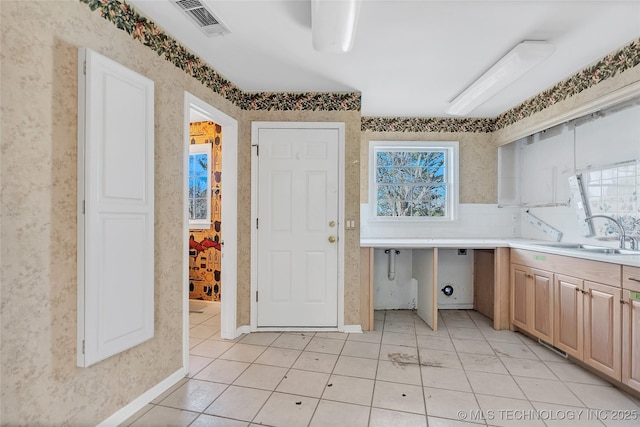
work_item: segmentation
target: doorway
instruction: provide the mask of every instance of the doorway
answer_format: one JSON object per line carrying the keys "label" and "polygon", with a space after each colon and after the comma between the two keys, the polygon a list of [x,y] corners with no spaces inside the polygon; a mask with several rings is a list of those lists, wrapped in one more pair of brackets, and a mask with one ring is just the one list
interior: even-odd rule
{"label": "doorway", "polygon": [[221,126],[201,115],[197,110],[191,109],[189,156],[189,183],[188,200],[189,218],[189,313],[201,313],[208,302],[220,302],[222,293],[221,272],[221,253],[223,233],[223,227],[221,215],[222,193],[221,167],[223,138]]}
{"label": "doorway", "polygon": [[252,214],[255,226],[252,230],[252,299],[252,330],[343,330],[344,282],[344,241],[344,123],[254,122],[252,132],[252,144],[254,148],[252,165]]}
{"label": "doorway", "polygon": [[224,286],[224,294],[221,299],[221,338],[232,339],[238,335],[236,321],[237,267],[237,162],[238,124],[236,120],[200,99],[185,91],[184,142],[183,140],[184,154],[183,169],[184,173],[183,248],[183,365],[188,368],[189,356],[189,272],[190,267],[189,246],[189,190],[188,176],[189,166],[190,124],[194,115],[206,121],[212,121],[219,125],[224,136],[224,148],[222,152],[220,181],[221,185],[220,191],[224,194],[224,203],[221,204],[220,221],[224,226],[222,237],[219,242],[221,260],[220,281]]}

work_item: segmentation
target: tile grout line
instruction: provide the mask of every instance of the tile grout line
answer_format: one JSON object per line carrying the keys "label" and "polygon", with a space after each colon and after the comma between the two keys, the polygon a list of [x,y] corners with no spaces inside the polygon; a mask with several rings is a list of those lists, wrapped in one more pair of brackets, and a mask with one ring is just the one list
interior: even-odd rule
{"label": "tile grout line", "polygon": [[[535,411],[537,411],[535,403],[546,404],[550,402],[538,402],[534,401],[527,395],[515,378],[525,378],[529,379],[531,378],[535,379],[537,377],[522,377],[513,375],[504,363],[503,358],[496,353],[491,341],[487,340],[485,336],[485,339],[492,349],[500,362],[507,372],[509,377],[512,379],[525,398],[524,401],[527,401]],[[542,363],[546,368],[550,370],[558,382],[565,384],[565,381],[561,380],[547,365],[536,353],[532,351],[530,346],[524,341],[520,340],[522,345],[526,346],[528,350],[532,352],[536,357],[536,359],[529,359],[506,356],[514,359],[529,360]],[[587,405],[570,389],[572,395],[576,397],[579,401],[585,405],[584,408],[588,409]],[[479,402],[477,400],[477,393],[474,391],[473,393],[479,406]],[[574,407],[573,405],[567,405],[563,404],[562,406]],[[466,376],[466,368],[462,364]],[[546,426],[548,424],[542,420],[542,421]],[[504,343],[510,344],[510,342],[506,342]],[[520,401],[524,399],[516,399]],[[496,343],[502,343],[501,341]],[[485,396],[491,396],[490,394]],[[499,395],[494,397],[500,397]],[[552,381],[557,381],[555,380],[549,380]],[[576,407],[581,409],[580,407]]]}
{"label": "tile grout line", "polygon": [[[346,339],[345,339],[340,350],[340,353],[338,353],[336,361],[334,364],[327,380],[325,383],[323,390],[320,396],[312,414],[308,421],[307,426],[311,426],[310,425],[314,418],[323,396],[328,386],[328,382],[330,381],[341,354],[346,344]],[[310,344],[311,340],[309,343]]]}
{"label": "tile grout line", "polygon": [[[554,376],[561,383],[565,386],[578,401],[582,403],[584,408],[590,409],[584,400],[579,397],[573,390],[566,385],[567,381],[562,380],[555,371],[554,371],[548,366],[547,362],[552,362],[550,361],[546,361],[540,358],[538,354],[532,350],[532,346],[531,346],[525,341],[520,337],[519,337],[523,343],[530,351],[536,355],[538,361],[542,362],[542,363]],[[527,336],[536,346],[540,348],[545,348],[537,342],[532,340],[534,339]],[[522,391],[525,396],[531,405],[536,409],[534,402],[530,400],[526,394]],[[568,359],[567,359],[569,364],[575,364]],[[548,402],[536,402],[543,404]],[[574,405],[562,405],[571,407]],[[519,385],[515,379],[514,377],[514,381]],[[605,424],[599,420],[601,424]],[[522,333],[523,337],[526,336]]]}
{"label": "tile grout line", "polygon": [[420,381],[422,394],[422,398],[425,411],[425,423],[428,427],[429,424],[427,404],[426,400],[426,396],[425,387],[422,369],[422,358],[420,354],[418,341],[417,336],[416,320],[414,316],[413,322],[414,326],[414,335],[416,346],[416,351],[418,355],[418,368],[420,375]]}
{"label": "tile grout line", "polygon": [[[189,424],[189,426],[196,422],[201,415],[211,415],[204,412],[207,409],[217,400],[228,390],[229,390],[233,383],[228,384],[213,382],[214,381],[199,380],[194,377],[207,367],[213,363],[218,360],[227,360],[225,359],[220,359],[220,356],[224,355],[228,351],[232,349],[239,341],[235,341],[232,346],[217,357],[212,359],[210,363],[206,365],[197,372],[193,376],[189,377],[187,372],[187,382],[192,380],[201,381],[211,382],[217,384],[224,384],[225,386],[224,390],[212,401],[201,411],[200,411],[198,416]],[[217,315],[214,315],[204,320],[195,326],[200,326],[210,319]],[[248,369],[249,365],[238,375],[238,377]],[[205,340],[210,338],[220,331],[215,331],[209,338],[205,338]],[[229,418],[236,421],[238,419]],[[163,399],[164,400],[172,394],[166,397]],[[190,352],[188,356],[191,356]],[[227,418],[226,416],[221,418]],[[238,420],[239,421],[243,422],[242,420]]]}
{"label": "tile grout line", "polygon": [[[380,341],[378,347],[378,353],[376,367],[373,380],[373,388],[369,408],[369,412],[368,425],[370,425],[374,406],[374,399],[378,381],[377,379],[380,362],[380,358],[382,350],[382,344],[384,337],[384,332],[387,319],[387,310],[384,310],[383,313],[382,329],[380,332]],[[375,329],[375,310],[374,312],[374,331]]]}
{"label": "tile grout line", "polygon": [[[547,402],[535,402],[525,393],[523,388],[515,378],[524,378],[528,380],[539,379],[557,381],[568,388],[568,384],[575,384],[593,386],[599,386],[599,384],[594,384],[586,382],[563,381],[555,371],[551,369],[549,364],[554,362],[551,360],[544,360],[533,350],[537,348],[538,344],[534,341],[528,339],[525,341],[519,334],[514,336],[518,337],[520,344],[524,346],[535,355],[535,359],[511,357],[506,353],[504,358],[498,355],[492,344],[494,343],[501,344],[503,341],[490,341],[487,338],[482,332],[483,328],[481,328],[479,323],[471,316],[467,312],[467,316],[472,320],[475,327],[483,338],[483,341],[487,343],[492,350],[493,354],[500,361],[500,365],[506,370],[506,374],[510,377],[524,396],[524,400],[535,410],[537,409],[534,403],[545,404],[560,404]],[[186,409],[176,408],[169,406],[162,405],[162,402],[191,380],[198,380],[194,377],[197,375],[217,360],[226,360],[228,359],[219,359],[237,344],[243,339],[233,342],[231,347],[222,352],[218,357],[212,358],[210,362],[205,365],[191,376],[187,372],[183,383],[178,386],[170,393],[157,403],[150,403],[149,409],[142,412],[134,419],[129,419],[129,425],[133,424],[154,408],[159,406],[178,410],[196,414],[196,418],[188,424],[193,424],[202,415],[212,415],[203,412],[225,393],[234,383],[224,384],[225,387],[215,399],[200,412]],[[515,375],[506,367],[505,360],[508,358],[523,360],[528,360],[537,364],[540,363],[540,366],[550,371],[552,378],[526,377]],[[378,380],[378,376],[382,355],[382,349],[384,337],[384,332],[387,326],[387,322],[394,321],[388,315],[388,310],[384,310],[384,314],[380,339],[378,343],[378,356],[376,362],[375,374],[373,379],[374,387],[371,398],[369,408],[369,414],[368,423],[371,424],[372,411],[374,407],[374,399],[376,387]],[[422,359],[418,342],[418,328],[416,327],[417,319],[414,315],[412,318],[414,328],[413,337],[415,341],[415,348],[418,354],[418,368],[420,371],[420,382],[422,390],[422,394],[425,413],[425,421],[429,426],[428,413],[426,401],[425,380],[422,370]],[[465,376],[465,377],[470,386],[472,384],[469,380],[467,368],[462,363],[458,349],[453,342],[453,338],[447,327],[447,335],[452,344],[457,357]],[[335,370],[338,362],[342,356],[348,356],[343,354],[346,346],[349,339],[349,335],[343,341],[335,363],[333,365],[327,381],[329,381],[333,375],[337,375]],[[253,365],[263,365],[256,362],[268,349],[281,347],[272,347],[273,343],[278,339],[276,338],[259,354],[255,358],[234,380],[235,381]],[[300,349],[289,349],[301,351],[287,369],[285,376],[294,370],[294,366],[311,343],[313,337]],[[283,383],[284,376],[278,383],[274,389],[269,391],[269,395],[264,403],[256,413],[251,422],[256,419],[257,416],[264,407],[269,399],[276,393],[276,389]],[[582,403],[582,407],[578,406],[561,404],[561,406],[572,407],[583,409],[592,409],[570,388],[571,393],[577,400]],[[312,422],[317,413],[319,405],[326,390],[326,382],[325,387],[311,416],[308,425]],[[214,315],[203,320],[198,324],[194,325],[190,325],[190,329],[209,321]],[[478,394],[474,391],[473,387],[470,387],[475,399],[476,404],[480,407],[478,399]],[[639,403],[622,391],[614,387],[613,388],[623,392],[623,395],[631,400],[635,404]],[[404,413],[415,414],[414,412],[409,412],[402,410],[392,410]],[[440,318],[446,329],[447,323],[445,318]],[[236,420],[235,418],[230,418],[226,416],[219,416],[223,419]],[[473,338],[460,338],[461,341],[466,341]],[[486,395],[486,396],[496,398],[502,398],[499,396]],[[401,317],[395,320],[403,324]],[[517,344],[509,341],[504,341],[507,344]],[[578,368],[583,369],[581,365],[576,365]],[[340,400],[335,402],[348,403]],[[405,381],[398,384],[408,384]],[[455,420],[453,419],[444,417],[443,419]],[[543,424],[549,424],[542,419]],[[487,420],[484,420],[485,425],[487,425]],[[484,372],[482,371],[470,371],[473,372]],[[449,320],[456,320],[455,317]],[[397,333],[402,333],[402,331],[399,332],[394,330]],[[587,369],[586,372],[591,373]],[[200,380],[208,382],[208,380]],[[216,383],[214,380],[210,382]],[[599,424],[603,424],[602,420]],[[278,336],[283,336],[283,333]],[[209,358],[205,356],[199,356],[203,357]],[[237,421],[246,422],[242,420]],[[189,354],[191,356],[197,356]],[[573,362],[568,363],[573,364]],[[486,373],[491,374],[491,372]]]}
{"label": "tile grout line", "polygon": [[[199,414],[189,425],[193,424],[201,415],[210,415],[203,412],[208,408],[224,394],[228,390],[234,385],[233,381],[237,380],[242,374],[246,372],[249,368],[255,361],[250,363],[249,363],[247,367],[239,373],[237,377],[230,383],[226,385],[225,389],[210,403]],[[240,343],[244,338],[239,339],[229,340],[214,340],[212,341],[232,342],[232,346],[230,347],[204,367],[191,377],[187,377],[188,381],[195,380],[199,380],[194,377],[208,366],[218,360],[222,360],[235,361],[230,359],[220,359],[221,355],[222,356],[232,349],[235,345]],[[245,422],[244,420],[240,420],[236,418],[232,418],[216,415],[212,415],[213,416],[222,418],[229,419],[241,422]],[[203,325],[205,321],[209,320],[211,318],[207,318],[196,326]],[[225,384],[213,381],[201,380],[218,384]],[[211,335],[211,337],[217,334],[220,331],[217,331]],[[259,358],[262,353],[269,347],[267,346],[260,355],[255,358]]]}
{"label": "tile grout line", "polygon": [[[459,362],[462,370],[473,395],[475,401],[482,414],[485,412],[479,402],[478,397],[471,383],[467,374],[465,367],[460,358],[459,353],[457,348],[453,342],[453,337],[449,334],[455,352]],[[483,415],[484,426],[488,425],[487,421]],[[443,317],[443,319],[446,328],[446,322]],[[459,419],[455,421],[460,421]],[[448,333],[448,327],[447,330]]]}
{"label": "tile grout line", "polygon": [[[256,412],[249,423],[249,425],[253,424],[256,418],[259,414],[264,408],[268,401],[272,398],[278,387],[287,376],[295,364],[303,354],[305,349],[306,349],[315,335],[315,332],[310,340],[305,345],[305,346],[300,349],[300,353],[296,359],[287,370],[283,377],[269,394],[267,398],[261,406]],[[284,335],[284,333],[281,333],[278,338],[275,339],[271,344],[277,340],[280,337]],[[304,337],[304,332],[300,334]]]}

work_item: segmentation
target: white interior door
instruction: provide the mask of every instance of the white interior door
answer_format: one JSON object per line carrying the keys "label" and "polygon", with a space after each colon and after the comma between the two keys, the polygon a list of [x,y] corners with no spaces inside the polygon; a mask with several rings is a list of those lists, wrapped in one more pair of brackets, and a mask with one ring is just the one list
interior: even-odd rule
{"label": "white interior door", "polygon": [[154,336],[154,86],[152,81],[89,49],[79,49],[78,163],[78,366],[87,366],[132,347]]}
{"label": "white interior door", "polygon": [[258,251],[257,256],[257,327],[338,327],[338,278],[339,166],[340,129],[278,129],[260,128],[258,136],[258,214],[256,222]]}

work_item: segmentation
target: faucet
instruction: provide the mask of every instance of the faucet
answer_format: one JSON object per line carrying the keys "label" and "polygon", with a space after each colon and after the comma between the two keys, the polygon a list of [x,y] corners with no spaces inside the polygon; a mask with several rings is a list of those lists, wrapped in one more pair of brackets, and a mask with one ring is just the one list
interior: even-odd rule
{"label": "faucet", "polygon": [[627,237],[623,225],[619,221],[612,217],[604,215],[593,215],[585,218],[585,222],[586,222],[594,218],[603,218],[609,220],[617,226],[619,230],[619,243],[620,249],[625,249],[625,243],[628,238],[631,242],[631,248],[635,250],[635,240],[631,237]]}

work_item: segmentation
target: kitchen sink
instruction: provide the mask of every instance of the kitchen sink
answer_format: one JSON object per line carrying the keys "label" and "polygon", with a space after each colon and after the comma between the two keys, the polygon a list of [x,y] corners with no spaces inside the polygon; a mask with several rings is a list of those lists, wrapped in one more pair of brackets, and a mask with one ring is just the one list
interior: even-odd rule
{"label": "kitchen sink", "polygon": [[623,249],[607,247],[592,245],[584,244],[564,243],[548,242],[550,243],[537,243],[536,245],[552,248],[575,250],[583,252],[597,253],[604,254],[627,255],[640,255],[640,251],[638,250]]}

